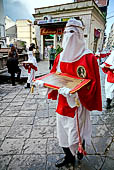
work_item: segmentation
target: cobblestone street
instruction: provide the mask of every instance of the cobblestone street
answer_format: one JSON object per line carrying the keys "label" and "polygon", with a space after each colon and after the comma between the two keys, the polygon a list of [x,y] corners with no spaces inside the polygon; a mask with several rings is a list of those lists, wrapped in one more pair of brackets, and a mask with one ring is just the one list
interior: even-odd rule
{"label": "cobblestone street", "polygon": [[[37,89],[37,88],[34,89],[34,93],[31,93],[29,89],[25,89],[22,84],[18,84],[14,87],[10,84],[1,84],[0,87],[0,170],[56,170],[55,163],[58,158],[63,156],[63,151],[58,145],[56,134],[56,115],[55,111],[56,107],[56,101],[48,100],[48,103],[45,97],[46,93],[46,89],[44,88]],[[91,147],[86,148],[87,154],[81,162],[77,161],[77,157],[76,160],[75,167],[72,166],[60,168],[62,170],[114,170],[114,107],[107,111],[105,108],[106,101],[104,91],[104,75],[101,70],[101,75],[103,110],[102,112],[95,111],[91,112],[92,130],[92,140]],[[47,62],[43,63],[39,65],[46,74],[49,70],[45,70]],[[114,105],[114,103],[111,104]]]}

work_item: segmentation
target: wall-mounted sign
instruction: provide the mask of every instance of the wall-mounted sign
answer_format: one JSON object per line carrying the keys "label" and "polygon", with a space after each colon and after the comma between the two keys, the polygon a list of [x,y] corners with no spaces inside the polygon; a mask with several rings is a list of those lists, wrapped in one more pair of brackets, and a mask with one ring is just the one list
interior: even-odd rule
{"label": "wall-mounted sign", "polygon": [[62,22],[66,22],[70,19],[68,18],[62,18],[61,20]]}
{"label": "wall-mounted sign", "polygon": [[43,35],[57,34],[61,35],[62,33],[63,35],[64,28],[51,28],[53,29],[49,28],[40,28],[40,34]]}
{"label": "wall-mounted sign", "polygon": [[98,29],[94,29],[94,34],[95,38],[100,38],[100,30]]}
{"label": "wall-mounted sign", "polygon": [[43,20],[37,21],[37,24],[40,25],[48,23],[53,23],[62,22],[66,22],[70,19],[68,18],[57,18],[57,19]]}

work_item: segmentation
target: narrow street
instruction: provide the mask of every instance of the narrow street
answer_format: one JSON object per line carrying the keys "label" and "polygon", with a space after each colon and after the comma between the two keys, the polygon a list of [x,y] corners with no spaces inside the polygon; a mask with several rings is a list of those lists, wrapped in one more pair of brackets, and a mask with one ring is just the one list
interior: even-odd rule
{"label": "narrow street", "polygon": [[[56,101],[51,101],[50,99],[47,103],[45,96],[46,92],[46,88],[34,89],[34,93],[31,93],[29,89],[25,89],[23,84],[18,84],[14,87],[8,83],[0,84],[0,170],[56,170],[55,163],[58,158],[63,156],[63,151],[58,145],[56,134],[56,115],[55,111],[56,107]],[[72,166],[60,168],[62,170],[114,170],[114,103],[112,103],[113,107],[108,112],[105,108],[106,102],[104,91],[104,73],[100,69],[102,92],[103,110],[102,112],[95,111],[91,112],[92,130],[92,142],[90,147],[86,147],[87,155],[81,162],[77,161],[77,157],[76,160],[75,167]],[[46,61],[44,62],[38,62],[38,71],[39,69],[38,76],[49,73],[48,66],[48,62]],[[26,77],[26,74],[23,70],[21,75]]]}

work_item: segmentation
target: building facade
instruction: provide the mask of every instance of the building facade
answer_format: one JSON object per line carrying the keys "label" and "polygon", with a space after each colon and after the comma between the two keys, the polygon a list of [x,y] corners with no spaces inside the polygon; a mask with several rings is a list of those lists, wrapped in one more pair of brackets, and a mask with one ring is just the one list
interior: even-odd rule
{"label": "building facade", "polygon": [[108,49],[112,49],[112,46],[114,49],[114,22],[111,27],[109,35],[106,46]]}
{"label": "building facade", "polygon": [[65,26],[68,19],[72,17],[81,19],[83,22],[85,26],[84,35],[86,43],[86,48],[88,48],[94,52],[96,52],[98,48],[101,49],[103,48],[104,35],[106,19],[103,13],[95,2],[94,0],[78,0],[78,1],[71,3],[46,7],[42,8],[35,8],[35,14],[33,14],[35,21],[34,23],[38,26],[37,31],[37,38],[39,50],[41,57],[41,59],[45,58],[44,53],[45,47],[51,44],[53,44],[55,48],[59,43],[61,45],[63,35],[63,31]]}
{"label": "building facade", "polygon": [[32,23],[32,21],[28,20],[18,20],[16,21],[17,33],[17,40],[25,41],[26,42],[26,46],[29,47],[30,45],[30,43],[35,43],[35,27]]}
{"label": "building facade", "polygon": [[10,44],[15,42],[17,38],[17,31],[16,22],[15,22],[10,18],[7,16],[5,16],[5,27],[6,37],[6,41],[7,45],[11,45]]}
{"label": "building facade", "polygon": [[3,0],[0,0],[0,48],[6,47],[6,43],[5,30],[5,20],[4,11]]}

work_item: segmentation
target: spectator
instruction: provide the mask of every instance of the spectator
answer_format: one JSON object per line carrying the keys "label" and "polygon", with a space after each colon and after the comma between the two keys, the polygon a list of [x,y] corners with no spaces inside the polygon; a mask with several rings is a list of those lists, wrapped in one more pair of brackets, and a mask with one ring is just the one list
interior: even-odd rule
{"label": "spectator", "polygon": [[19,64],[18,61],[18,55],[16,51],[16,49],[12,44],[11,49],[9,52],[8,57],[7,64],[6,64],[8,69],[8,73],[12,74],[11,75],[11,78],[12,86],[15,86],[15,72],[17,75],[17,79],[20,80],[21,70],[18,65]]}
{"label": "spectator", "polygon": [[56,51],[53,47],[53,45],[51,45],[51,47],[49,51],[49,69],[51,69],[53,65],[55,58]]}

